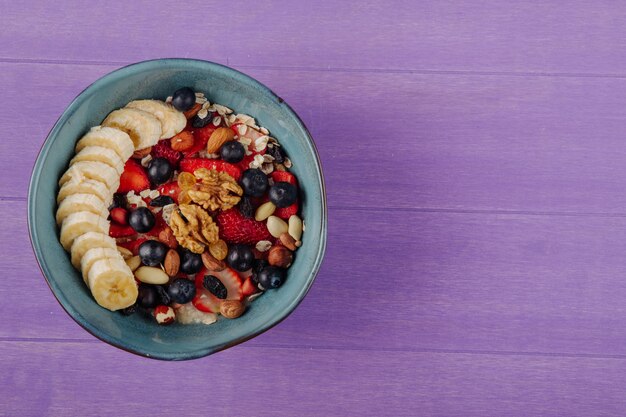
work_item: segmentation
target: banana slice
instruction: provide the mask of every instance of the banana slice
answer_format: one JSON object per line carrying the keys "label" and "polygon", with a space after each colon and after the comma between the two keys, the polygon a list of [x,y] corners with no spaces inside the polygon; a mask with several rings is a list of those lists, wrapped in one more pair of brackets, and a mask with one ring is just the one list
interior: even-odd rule
{"label": "banana slice", "polygon": [[76,153],[80,152],[83,148],[90,146],[100,146],[109,148],[114,150],[123,161],[128,160],[134,152],[134,145],[129,135],[125,132],[115,128],[99,126],[95,126],[77,142],[75,150]]}
{"label": "banana slice", "polygon": [[87,283],[88,274],[91,268],[95,262],[104,259],[113,259],[118,258],[123,259],[116,249],[108,248],[95,247],[86,251],[82,257],[80,262],[81,272],[83,276],[85,283]]}
{"label": "banana slice", "polygon": [[142,110],[151,114],[157,118],[161,125],[162,132],[160,137],[161,139],[170,138],[181,132],[186,126],[187,120],[183,113],[178,111],[171,105],[159,100],[135,100],[127,104],[126,108],[132,108]]}
{"label": "banana slice", "polygon": [[68,215],[64,220],[61,226],[60,237],[60,241],[65,250],[69,251],[75,239],[81,235],[90,232],[98,232],[108,234],[110,223],[102,216],[86,211],[79,211]]}
{"label": "banana slice", "polygon": [[81,259],[86,252],[93,248],[105,248],[116,249],[116,243],[115,239],[106,234],[98,232],[88,232],[77,237],[74,241],[71,247],[71,263],[75,268],[80,269],[81,265]]}
{"label": "banana slice", "polygon": [[112,198],[113,192],[109,190],[105,183],[97,180],[81,180],[77,178],[73,178],[65,183],[61,187],[57,196],[57,204],[61,204],[65,199],[74,194],[93,194],[103,200],[107,206],[110,204]]}
{"label": "banana slice", "polygon": [[116,191],[119,186],[120,180],[120,176],[115,169],[105,163],[92,161],[81,161],[73,164],[64,174],[59,181],[59,185],[61,186],[72,179],[79,181],[87,179],[93,179],[103,182],[110,191]]}
{"label": "banana slice", "polygon": [[136,150],[147,148],[156,144],[160,138],[162,133],[161,129],[161,125],[158,119],[150,113],[141,110],[130,108],[123,108],[110,113],[102,123],[103,126],[113,127],[119,129],[128,133],[134,144]]}
{"label": "banana slice", "polygon": [[92,161],[105,163],[115,169],[119,176],[121,175],[124,169],[125,162],[121,158],[114,150],[106,147],[98,146],[87,146],[77,153],[70,162],[70,166],[78,162],[85,161]]}
{"label": "banana slice", "polygon": [[106,218],[108,215],[108,211],[104,201],[94,194],[73,194],[64,199],[63,201],[59,206],[56,215],[56,221],[59,226],[66,217],[75,212],[86,211],[93,213]]}
{"label": "banana slice", "polygon": [[128,307],[136,302],[138,294],[138,289],[131,270],[118,253],[116,258],[106,258],[95,261],[89,270],[87,281],[92,294],[98,304],[103,307],[112,311]]}

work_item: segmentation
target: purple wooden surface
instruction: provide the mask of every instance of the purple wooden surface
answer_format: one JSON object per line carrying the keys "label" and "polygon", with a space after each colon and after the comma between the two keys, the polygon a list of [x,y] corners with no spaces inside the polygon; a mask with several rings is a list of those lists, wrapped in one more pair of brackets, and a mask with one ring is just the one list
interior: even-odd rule
{"label": "purple wooden surface", "polygon": [[[0,317],[0,416],[62,416],[132,414],[328,416],[484,416],[587,415],[623,416],[626,411],[623,388],[626,371],[626,221],[625,60],[621,52],[626,28],[626,7],[611,2],[483,2],[476,4],[449,1],[337,2],[194,2],[177,5],[155,2],[115,2],[87,12],[76,0],[53,5],[43,1],[5,2],[0,7],[0,167],[0,254]],[[137,60],[170,56],[198,57],[232,65],[268,84],[298,111],[312,131],[324,162],[330,206],[329,244],[325,263],[309,296],[287,321],[252,341],[209,358],[188,363],[167,363],[144,360],[102,344],[79,328],[56,303],[36,266],[27,235],[25,194],[31,167],[45,135],[69,101],[93,80],[119,66]],[[183,32],[178,22],[191,22]],[[164,383],[151,385],[156,376]]]}

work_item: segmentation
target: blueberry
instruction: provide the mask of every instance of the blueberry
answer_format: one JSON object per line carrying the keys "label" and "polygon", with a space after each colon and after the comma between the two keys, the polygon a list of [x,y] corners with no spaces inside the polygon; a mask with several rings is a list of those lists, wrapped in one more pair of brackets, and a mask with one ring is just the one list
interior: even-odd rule
{"label": "blueberry", "polygon": [[289,183],[285,182],[278,182],[271,187],[269,191],[269,198],[272,203],[278,207],[281,208],[287,207],[295,203],[297,196],[297,191],[295,186]]}
{"label": "blueberry", "polygon": [[275,162],[281,165],[284,161],[285,156],[283,151],[281,147],[275,145],[271,147],[268,146],[266,149],[266,153],[273,157]]}
{"label": "blueberry", "polygon": [[115,208],[125,208],[127,207],[127,203],[126,196],[124,193],[115,193],[113,196],[112,202],[108,209],[110,211]]}
{"label": "blueberry", "polygon": [[227,295],[227,290],[223,283],[216,277],[212,275],[205,275],[203,279],[203,287],[220,299],[226,299]]}
{"label": "blueberry", "polygon": [[268,187],[268,180],[266,175],[259,169],[248,169],[243,172],[241,181],[245,195],[256,197],[261,197],[266,191]]}
{"label": "blueberry", "polygon": [[207,125],[211,122],[212,122],[213,117],[213,113],[209,112],[208,112],[207,116],[203,118],[199,117],[198,113],[192,118],[191,122],[193,127],[196,128],[201,128],[206,126]]}
{"label": "blueberry", "polygon": [[128,316],[132,315],[133,314],[137,311],[138,305],[137,307],[137,303],[136,303],[132,305],[121,310],[120,310],[123,315]]}
{"label": "blueberry", "polygon": [[172,98],[172,104],[177,110],[182,111],[186,111],[190,109],[194,106],[196,99],[194,91],[188,87],[184,87],[175,91]]}
{"label": "blueberry", "polygon": [[143,284],[139,284],[138,293],[137,303],[140,307],[145,308],[152,308],[158,305],[159,298],[155,286]]}
{"label": "blueberry", "polygon": [[168,288],[168,293],[172,301],[179,304],[184,304],[190,302],[194,297],[196,293],[196,290],[194,282],[188,279],[182,278],[178,278],[171,283]]}
{"label": "blueberry", "polygon": [[182,249],[180,252],[180,265],[179,269],[182,273],[189,274],[195,274],[201,269],[203,265],[201,255],[192,252],[186,249]]}
{"label": "blueberry", "polygon": [[149,204],[151,206],[158,207],[162,207],[170,204],[174,204],[175,202],[173,198],[169,196],[163,195],[161,195],[151,200]]}
{"label": "blueberry", "polygon": [[167,246],[161,242],[154,240],[148,240],[140,244],[138,251],[142,263],[147,266],[157,266],[162,263],[165,257],[168,250]]}
{"label": "blueberry", "polygon": [[165,158],[158,157],[151,160],[147,168],[147,174],[150,180],[154,184],[161,184],[168,181],[171,177],[173,173],[173,168],[169,161]]}
{"label": "blueberry", "polygon": [[247,218],[254,218],[255,212],[255,208],[250,199],[246,196],[242,197],[238,205],[238,208],[242,215]]}
{"label": "blueberry", "polygon": [[285,273],[284,269],[279,268],[272,266],[267,266],[257,274],[257,278],[258,282],[263,288],[267,289],[271,289],[280,287],[284,281],[285,277]]}
{"label": "blueberry", "polygon": [[243,245],[231,245],[228,250],[227,261],[230,266],[234,269],[241,272],[245,271],[249,269],[253,266],[254,259],[254,255],[250,247]]}
{"label": "blueberry", "polygon": [[140,233],[145,233],[149,231],[154,227],[156,220],[154,215],[148,208],[144,207],[139,207],[129,213],[128,218],[128,222],[132,228],[136,231]]}
{"label": "blueberry", "polygon": [[240,142],[232,140],[234,141],[229,141],[223,144],[220,150],[220,155],[223,160],[230,163],[238,163],[243,159],[245,155],[245,151],[243,146]]}
{"label": "blueberry", "polygon": [[172,301],[167,289],[167,287],[159,285],[155,286],[159,299],[159,304],[165,305],[169,305]]}
{"label": "blueberry", "polygon": [[263,269],[269,265],[268,261],[263,259],[255,259],[253,262],[253,272],[251,276],[252,283],[253,282],[256,286],[258,283],[258,275]]}

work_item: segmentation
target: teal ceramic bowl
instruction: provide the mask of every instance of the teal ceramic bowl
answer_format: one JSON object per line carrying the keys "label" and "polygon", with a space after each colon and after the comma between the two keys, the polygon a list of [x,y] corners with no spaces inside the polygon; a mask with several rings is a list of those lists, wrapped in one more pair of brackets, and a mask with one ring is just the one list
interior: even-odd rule
{"label": "teal ceramic bowl", "polygon": [[[281,98],[256,80],[230,68],[206,61],[182,59],[162,59],[137,63],[117,70],[99,79],[83,91],[65,110],[49,134],[36,161],[31,178],[28,199],[29,232],[36,257],[51,290],[61,305],[75,321],[94,336],[116,347],[147,357],[166,360],[184,360],[202,357],[241,343],[269,329],[287,317],[303,299],[312,284],[321,264],[326,244],[327,217],[324,184],[319,158],[311,136],[298,116]],[[268,292],[253,302],[246,314],[236,320],[221,319],[213,325],[182,325],[160,326],[138,315],[126,317],[99,307],[93,300],[78,271],[73,268],[68,255],[58,241],[58,232],[54,217],[56,207],[57,181],[72,157],[75,143],[91,126],[98,125],[109,112],[139,97],[164,99],[182,85],[206,93],[209,99],[255,117],[260,125],[267,127],[284,147],[293,163],[292,171],[299,179],[303,192],[302,213],[306,226],[302,245],[282,287]]]}

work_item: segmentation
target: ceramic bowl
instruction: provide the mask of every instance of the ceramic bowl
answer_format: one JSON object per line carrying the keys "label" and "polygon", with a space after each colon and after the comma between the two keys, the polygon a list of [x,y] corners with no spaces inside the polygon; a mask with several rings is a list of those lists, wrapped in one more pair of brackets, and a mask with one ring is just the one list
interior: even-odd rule
{"label": "ceramic bowl", "polygon": [[[325,249],[327,224],[326,199],[319,157],[310,134],[296,113],[276,94],[256,80],[231,68],[205,61],[184,59],[161,59],[137,63],[111,72],[87,87],[65,110],[49,134],[36,160],[31,179],[28,197],[29,232],[36,257],[49,286],[60,304],[75,321],[94,336],[114,346],[147,357],[168,360],[183,360],[202,357],[241,343],[269,329],[287,317],[303,299],[313,282],[321,264]],[[58,229],[55,223],[57,180],[66,169],[73,154],[76,141],[92,126],[98,125],[110,111],[122,107],[131,100],[142,98],[164,99],[181,86],[189,86],[206,94],[209,99],[256,118],[259,125],[267,127],[283,146],[293,163],[292,172],[298,177],[303,194],[302,213],[306,226],[302,244],[282,288],[268,292],[253,302],[246,314],[235,320],[220,319],[213,325],[180,325],[160,326],[138,314],[128,317],[104,309],[96,304],[83,282],[79,272],[72,267],[68,253],[64,251],[58,240]]]}

